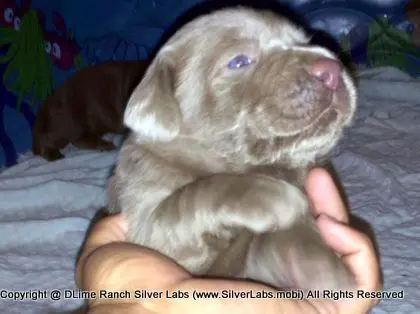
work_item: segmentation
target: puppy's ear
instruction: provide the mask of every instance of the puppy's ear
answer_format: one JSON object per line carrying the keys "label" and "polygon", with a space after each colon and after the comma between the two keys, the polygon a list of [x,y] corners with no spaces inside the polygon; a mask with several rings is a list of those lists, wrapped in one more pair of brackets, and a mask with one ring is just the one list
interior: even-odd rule
{"label": "puppy's ear", "polygon": [[153,62],[148,69],[143,79],[140,83],[134,90],[128,102],[124,115],[124,124],[138,135],[142,142],[159,141],[169,141],[176,137],[180,131],[182,116],[181,110],[179,104],[175,98],[174,93],[175,78],[174,68],[169,58],[158,54]]}

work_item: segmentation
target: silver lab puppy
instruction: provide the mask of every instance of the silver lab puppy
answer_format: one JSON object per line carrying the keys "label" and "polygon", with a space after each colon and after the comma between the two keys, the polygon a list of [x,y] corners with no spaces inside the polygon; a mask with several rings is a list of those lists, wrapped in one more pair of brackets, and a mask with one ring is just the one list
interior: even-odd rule
{"label": "silver lab puppy", "polygon": [[179,30],[160,50],[143,79],[132,94],[125,112],[124,122],[133,131],[122,147],[115,171],[108,184],[109,212],[122,210],[127,220],[129,241],[152,248],[172,258],[193,274],[251,279],[281,288],[322,289],[348,289],[354,286],[353,277],[337,255],[325,245],[311,216],[308,202],[302,188],[308,169],[328,155],[338,142],[344,128],[350,124],[356,107],[355,87],[349,75],[334,55],[321,47],[311,46],[305,32],[287,20],[267,11],[257,11],[239,7],[217,11],[194,20]]}

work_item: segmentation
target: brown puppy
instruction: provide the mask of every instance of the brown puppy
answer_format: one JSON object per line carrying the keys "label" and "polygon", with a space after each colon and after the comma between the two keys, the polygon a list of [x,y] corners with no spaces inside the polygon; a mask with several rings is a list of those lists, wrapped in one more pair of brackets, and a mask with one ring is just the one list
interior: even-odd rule
{"label": "brown puppy", "polygon": [[356,107],[355,87],[348,73],[332,53],[320,47],[311,46],[306,33],[287,20],[267,11],[237,8],[218,11],[201,17],[181,28],[160,50],[139,86],[133,92],[125,112],[124,122],[133,131],[123,144],[114,174],[109,181],[108,194],[111,212],[123,211],[128,223],[128,237],[130,241],[155,249],[172,258],[195,275],[245,278],[263,282],[279,288],[323,289],[351,289],[354,285],[353,277],[337,255],[325,245],[311,216],[308,202],[302,188],[308,169],[328,156],[339,140],[344,128],[350,124]]}
{"label": "brown puppy", "polygon": [[412,0],[407,2],[407,4],[405,8],[407,20],[413,24],[414,28],[412,33],[411,34],[412,43],[418,47],[420,46],[420,5],[418,1]]}
{"label": "brown puppy", "polygon": [[33,131],[33,139],[32,150],[35,155],[39,155],[50,161],[62,158],[60,150],[70,143],[79,148],[88,149],[113,150],[115,145],[102,139],[103,135],[107,133],[120,133],[124,132],[123,114],[127,101],[135,86],[140,82],[148,65],[147,61],[110,62],[89,67],[80,71],[70,78],[50,95],[38,111]]}

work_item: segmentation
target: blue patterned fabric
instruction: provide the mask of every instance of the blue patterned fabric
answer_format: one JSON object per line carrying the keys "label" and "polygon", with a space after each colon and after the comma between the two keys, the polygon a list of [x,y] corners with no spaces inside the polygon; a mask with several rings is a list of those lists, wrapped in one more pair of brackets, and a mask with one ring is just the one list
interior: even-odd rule
{"label": "blue patterned fabric", "polygon": [[[0,83],[0,167],[13,165],[17,161],[17,156],[31,148],[31,130],[37,109],[41,101],[57,86],[76,71],[85,66],[112,60],[133,60],[146,58],[157,44],[165,29],[187,10],[202,1],[198,0],[34,0],[0,0],[0,72],[2,79]],[[414,17],[407,15],[407,7],[417,8],[413,4],[416,0],[354,0],[350,1],[336,0],[279,0],[279,2],[290,5],[306,18],[314,28],[325,30],[335,38],[356,64],[371,67],[386,65],[392,65],[401,68],[416,77],[420,72],[420,51],[416,46],[416,37],[420,33],[417,22],[420,24],[420,10],[414,13]]]}

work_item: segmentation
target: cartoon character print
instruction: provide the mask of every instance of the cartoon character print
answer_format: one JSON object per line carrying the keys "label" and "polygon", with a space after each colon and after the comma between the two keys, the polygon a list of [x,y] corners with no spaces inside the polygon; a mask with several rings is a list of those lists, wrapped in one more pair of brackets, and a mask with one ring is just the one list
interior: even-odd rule
{"label": "cartoon character print", "polygon": [[7,28],[13,28],[17,31],[21,30],[20,29],[20,25],[22,17],[29,11],[30,7],[30,0],[22,0],[20,7],[15,0],[5,0],[0,3],[0,10],[1,14],[0,19],[0,25]]}
{"label": "cartoon character print", "polygon": [[50,31],[45,31],[45,51],[50,57],[54,65],[58,68],[64,70],[68,70],[76,66],[76,58],[81,53],[81,49],[74,37],[74,36],[70,29],[67,29],[66,25],[62,16],[58,12],[53,12],[53,24],[56,30]]}
{"label": "cartoon character print", "polygon": [[51,93],[54,85],[54,79],[53,64],[58,68],[66,70],[75,66],[77,68],[84,64],[81,58],[79,46],[72,35],[71,31],[67,29],[63,19],[59,14],[54,13],[54,31],[47,31],[45,17],[42,11],[31,8],[31,0],[0,0],[0,79],[0,93],[1,97],[0,106],[0,114],[11,108],[11,115],[7,114],[5,121],[0,120],[0,165],[10,166],[16,163],[18,154],[22,153],[30,147],[30,142],[24,143],[20,140],[16,144],[13,137],[17,126],[22,127],[22,131],[29,134],[35,120],[36,107]]}

